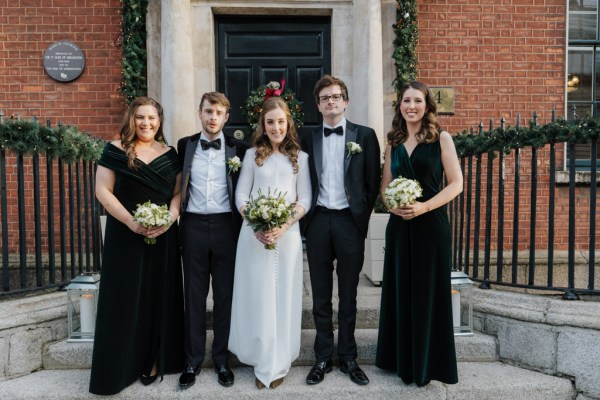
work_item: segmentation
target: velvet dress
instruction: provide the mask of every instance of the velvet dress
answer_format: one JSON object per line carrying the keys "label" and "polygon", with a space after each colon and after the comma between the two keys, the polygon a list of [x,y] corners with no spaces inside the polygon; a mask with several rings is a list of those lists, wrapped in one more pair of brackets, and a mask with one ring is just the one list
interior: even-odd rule
{"label": "velvet dress", "polygon": [[[452,316],[450,283],[451,267],[451,232],[446,207],[440,207],[408,221],[391,213],[386,232],[385,252],[376,365],[382,369],[394,371],[406,384],[415,383],[419,386],[427,385],[431,379],[451,384],[458,381]],[[433,197],[441,190],[443,177],[440,142],[418,144],[410,157],[402,143],[391,150],[391,170],[393,178],[401,176],[418,181],[423,189],[423,197],[418,201],[425,201]]]}
{"label": "velvet dress", "polygon": [[[142,373],[148,374],[156,361],[159,374],[181,372],[184,366],[183,338],[184,318],[182,275],[176,223],[165,233],[157,237],[156,244],[145,244],[143,236],[135,233],[118,220],[108,214],[102,261],[102,265],[90,385],[89,389],[93,394],[108,395],[117,393],[138,379]],[[127,156],[123,150],[109,143],[105,148],[98,164],[114,171],[116,178],[113,193],[126,208],[132,212],[142,203],[151,201],[159,205],[168,204],[172,198],[176,180],[180,167],[176,152],[173,148],[147,164],[140,161],[138,170],[127,167]]]}

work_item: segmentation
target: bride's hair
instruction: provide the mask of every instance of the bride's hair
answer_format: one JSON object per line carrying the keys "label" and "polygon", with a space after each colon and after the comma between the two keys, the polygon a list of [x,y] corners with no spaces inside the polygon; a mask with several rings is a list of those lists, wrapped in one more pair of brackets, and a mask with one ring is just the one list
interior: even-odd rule
{"label": "bride's hair", "polygon": [[265,116],[268,112],[278,108],[285,112],[287,123],[287,132],[285,137],[279,147],[279,152],[287,156],[292,164],[294,173],[298,173],[298,158],[300,147],[298,136],[290,110],[286,102],[279,97],[270,97],[263,105],[259,119],[259,125],[252,138],[252,144],[256,149],[255,161],[257,166],[262,166],[264,161],[273,153],[273,148],[266,132],[265,123]]}

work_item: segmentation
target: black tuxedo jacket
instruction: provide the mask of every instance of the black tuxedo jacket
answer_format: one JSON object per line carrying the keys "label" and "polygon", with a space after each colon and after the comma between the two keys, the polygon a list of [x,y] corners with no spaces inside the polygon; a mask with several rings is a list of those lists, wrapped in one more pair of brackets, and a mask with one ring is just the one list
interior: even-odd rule
{"label": "black tuxedo jacket", "polygon": [[[354,124],[347,120],[345,139],[346,143],[354,142],[360,145],[363,152],[348,156],[348,152],[345,146],[344,165],[344,183],[345,193],[355,222],[358,228],[366,237],[370,215],[379,192],[381,173],[380,148],[377,136],[374,130],[368,127]],[[317,204],[319,192],[323,158],[323,128],[321,124],[318,128],[302,137],[302,149],[309,154],[309,166],[312,190],[312,203],[309,212],[302,220],[302,232],[306,231]]]}
{"label": "black tuxedo jacket", "polygon": [[[182,215],[187,208],[189,197],[189,186],[192,163],[195,151],[200,142],[200,132],[196,134],[182,138],[178,142],[177,147],[179,159],[182,166],[181,209]],[[227,181],[228,195],[233,217],[232,223],[235,229],[239,232],[242,222],[242,218],[235,204],[235,190],[239,176],[240,170],[234,173],[229,171],[229,167],[225,164]],[[228,136],[224,134],[225,157],[225,161],[232,157],[238,156],[242,160],[249,146],[244,142]]]}

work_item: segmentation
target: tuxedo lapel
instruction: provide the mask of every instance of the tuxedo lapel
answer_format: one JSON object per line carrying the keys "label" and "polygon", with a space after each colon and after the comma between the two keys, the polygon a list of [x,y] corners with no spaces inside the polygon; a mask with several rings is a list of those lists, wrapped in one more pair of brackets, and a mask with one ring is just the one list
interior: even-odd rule
{"label": "tuxedo lapel", "polygon": [[237,155],[236,154],[236,149],[235,145],[231,145],[226,139],[225,141],[226,145],[225,150],[225,160],[226,178],[228,194],[229,199],[231,208],[233,210],[236,208],[235,203],[233,186],[232,175],[227,164],[227,160]]}
{"label": "tuxedo lapel", "polygon": [[[323,166],[323,162],[322,158],[323,152],[323,127],[321,124],[320,127],[313,131],[313,157],[315,165],[316,175],[317,180],[320,180],[321,175]],[[320,185],[315,185],[318,187]]]}
{"label": "tuxedo lapel", "polygon": [[187,144],[185,148],[185,153],[182,171],[183,176],[182,183],[182,213],[187,208],[188,196],[188,191],[192,164],[194,156],[199,141],[200,133],[191,137]]}
{"label": "tuxedo lapel", "polygon": [[344,152],[344,176],[347,172],[352,158],[347,149],[347,144],[350,142],[356,142],[357,139],[358,129],[355,125],[348,121],[347,120],[346,125],[345,145]]}

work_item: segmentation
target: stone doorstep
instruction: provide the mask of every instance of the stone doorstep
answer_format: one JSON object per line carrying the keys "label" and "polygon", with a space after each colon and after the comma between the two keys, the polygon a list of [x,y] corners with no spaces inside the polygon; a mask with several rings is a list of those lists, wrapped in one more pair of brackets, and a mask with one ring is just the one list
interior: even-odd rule
{"label": "stone doorstep", "polygon": [[[435,381],[422,388],[413,385],[406,385],[394,374],[368,364],[363,367],[371,382],[365,386],[354,385],[337,367],[327,375],[324,382],[310,387],[304,383],[309,367],[302,366],[292,367],[282,385],[275,389],[265,389],[259,390],[255,387],[252,369],[247,367],[233,369],[237,380],[231,388],[223,388],[218,384],[215,373],[210,369],[202,370],[194,386],[184,391],[177,387],[178,374],[167,375],[162,382],[158,381],[147,388],[137,381],[111,399],[155,399],[160,400],[205,398],[210,399],[325,399],[392,399],[415,400],[430,399],[447,400],[451,399],[474,400],[556,400],[575,399],[576,393],[570,380],[546,375],[495,362],[462,362],[458,364],[459,384],[448,385]],[[29,399],[64,400],[87,399],[99,399],[88,392],[89,370],[46,370],[8,381],[0,382],[0,398],[14,400]]]}
{"label": "stone doorstep", "polygon": [[[44,369],[83,369],[90,368],[91,364],[93,344],[89,342],[70,343],[65,340],[50,344],[44,351],[43,363]],[[459,361],[480,362],[492,362],[498,360],[496,338],[476,332],[474,336],[462,336],[456,337],[456,343],[457,357]],[[377,340],[377,329],[358,329],[355,334],[358,346],[358,362],[362,364],[374,364]],[[305,328],[302,332],[300,355],[298,359],[294,361],[293,365],[298,366],[311,366],[314,362],[313,344],[315,335],[315,330]],[[207,331],[207,348],[209,349],[212,342],[212,331]],[[232,355],[231,366],[239,366],[242,364]],[[213,361],[209,358],[205,360],[204,366],[211,366]]]}

